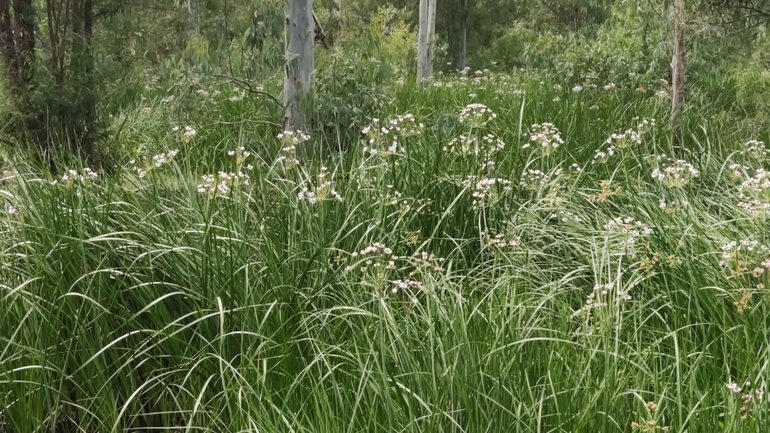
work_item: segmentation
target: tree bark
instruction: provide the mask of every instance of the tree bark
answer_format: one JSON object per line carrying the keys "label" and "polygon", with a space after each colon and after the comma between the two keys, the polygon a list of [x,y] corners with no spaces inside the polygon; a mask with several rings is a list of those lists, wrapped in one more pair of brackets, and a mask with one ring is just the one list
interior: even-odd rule
{"label": "tree bark", "polygon": [[462,5],[460,27],[461,25],[461,43],[460,66],[460,70],[464,70],[467,66],[467,22],[469,13],[469,9],[468,0],[463,0]]}
{"label": "tree bark", "polygon": [[684,99],[685,66],[684,51],[684,21],[683,16],[684,0],[674,0],[675,23],[674,28],[674,47],[672,61],[672,103],[671,118],[672,138],[674,146],[680,146],[682,142],[682,107]]}
{"label": "tree bark", "polygon": [[428,57],[428,39],[429,13],[430,9],[429,6],[430,0],[420,0],[419,11],[418,38],[417,80],[419,86],[426,77],[426,65]]}
{"label": "tree bark", "polygon": [[14,4],[14,8],[17,14],[19,34],[18,40],[17,55],[19,56],[20,74],[20,80],[25,87],[31,85],[32,71],[35,60],[35,49],[34,20],[33,18],[34,12],[32,0],[15,0]]}
{"label": "tree bark", "polygon": [[188,0],[188,31],[191,36],[197,36],[199,29],[199,23],[198,25],[199,17],[199,9],[198,0]]}
{"label": "tree bark", "polygon": [[435,30],[436,12],[437,0],[429,0],[428,31],[428,48],[425,74],[425,78],[430,78],[433,74],[433,63],[435,47]]}
{"label": "tree bark", "polygon": [[15,36],[13,20],[11,15],[10,0],[0,0],[0,49],[2,49],[3,58],[9,80],[14,86],[18,86],[18,74],[17,70],[18,64],[18,59],[16,51]]}
{"label": "tree bark", "polygon": [[[26,100],[28,87],[31,83],[31,75],[35,57],[34,28],[32,0],[0,0],[0,44],[8,78],[13,88],[13,92],[20,98],[20,102]],[[11,14],[11,5],[13,10]]]}
{"label": "tree bark", "polygon": [[286,61],[284,79],[284,103],[285,109],[283,121],[283,127],[285,131],[307,131],[309,127],[306,116],[300,109],[299,100],[310,91],[312,75],[314,70],[314,25],[312,0],[290,0],[285,21],[285,32],[289,39],[286,51]]}

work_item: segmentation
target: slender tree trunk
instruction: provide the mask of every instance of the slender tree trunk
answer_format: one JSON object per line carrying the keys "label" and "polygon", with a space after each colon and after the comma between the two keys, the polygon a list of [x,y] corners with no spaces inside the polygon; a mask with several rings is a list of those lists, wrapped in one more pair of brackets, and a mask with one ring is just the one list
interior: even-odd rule
{"label": "slender tree trunk", "polygon": [[674,46],[672,62],[672,102],[671,121],[673,144],[676,146],[680,146],[682,142],[682,107],[684,99],[685,68],[684,49],[684,29],[683,16],[684,0],[674,0],[675,21],[674,40]]}
{"label": "slender tree trunk", "polygon": [[34,119],[30,95],[32,88],[32,75],[35,59],[34,25],[32,0],[0,0],[0,52],[5,68],[3,72],[10,86],[10,92],[11,102],[22,118],[25,124],[29,125]]}
{"label": "slender tree trunk", "polygon": [[17,55],[19,56],[20,76],[20,80],[25,87],[30,85],[32,77],[32,70],[34,65],[35,57],[34,12],[33,4],[32,0],[14,0],[15,13],[18,19],[17,26],[19,33],[17,45]]}
{"label": "slender tree trunk", "polygon": [[428,31],[428,41],[427,57],[425,73],[425,78],[430,78],[433,74],[433,65],[435,46],[435,30],[436,12],[437,0],[429,0]]}
{"label": "slender tree trunk", "polygon": [[338,17],[341,15],[342,4],[342,0],[334,0],[334,7],[332,13],[333,16]]}
{"label": "slender tree trunk", "polygon": [[434,50],[435,46],[435,27],[436,5],[436,0],[420,0],[418,38],[418,60],[417,81],[420,83],[432,75]]}
{"label": "slender tree trunk", "polygon": [[289,39],[286,50],[286,61],[284,79],[284,103],[285,109],[283,121],[283,128],[287,131],[307,131],[309,127],[306,115],[300,110],[299,100],[310,91],[312,75],[314,70],[314,25],[312,0],[289,0],[289,3],[285,20],[285,32]]}
{"label": "slender tree trunk", "polygon": [[464,70],[467,66],[467,25],[469,10],[468,0],[463,0],[462,5],[460,27],[461,25],[461,43],[460,66],[460,70]]}
{"label": "slender tree trunk", "polygon": [[188,0],[188,31],[191,36],[197,36],[199,29],[199,7],[198,0]]}
{"label": "slender tree trunk", "polygon": [[95,147],[97,138],[94,133],[96,131],[97,115],[96,110],[97,96],[95,88],[94,71],[94,62],[92,42],[93,36],[93,0],[84,0],[83,18],[83,44],[82,48],[84,81],[88,89],[83,96],[85,128],[80,132],[84,153],[89,156],[95,156]]}
{"label": "slender tree trunk", "polygon": [[428,59],[428,40],[429,14],[430,10],[429,6],[430,0],[420,0],[419,11],[418,40],[417,78],[418,85],[426,78],[426,66]]}
{"label": "slender tree trunk", "polygon": [[12,86],[14,94],[18,98],[19,108],[26,107],[28,93],[35,56],[34,26],[32,0],[0,0],[0,45],[8,79]]}
{"label": "slender tree trunk", "polygon": [[0,0],[0,49],[2,49],[3,60],[6,68],[6,72],[10,82],[16,87],[18,87],[18,57],[16,51],[14,24],[11,12],[11,5],[10,0]]}

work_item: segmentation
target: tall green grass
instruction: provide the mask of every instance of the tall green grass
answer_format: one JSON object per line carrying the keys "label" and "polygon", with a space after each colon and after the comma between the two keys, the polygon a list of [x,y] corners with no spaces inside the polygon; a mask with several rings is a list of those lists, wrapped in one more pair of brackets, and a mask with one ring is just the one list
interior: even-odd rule
{"label": "tall green grass", "polygon": [[[553,81],[536,76],[483,74],[481,80],[446,78],[454,86],[430,87],[421,93],[411,84],[392,83],[395,103],[379,115],[382,126],[399,114],[411,113],[424,125],[420,135],[379,137],[375,144],[381,152],[397,137],[397,155],[371,156],[367,137],[340,152],[333,137],[318,134],[305,144],[308,156],[292,168],[276,158],[287,155],[277,126],[259,121],[273,114],[266,104],[247,99],[230,101],[230,89],[185,103],[150,96],[147,103],[114,118],[127,161],[179,148],[176,158],[140,178],[129,162],[119,174],[69,182],[20,158],[9,158],[2,181],[3,212],[0,272],[0,432],[68,431],[357,432],[627,432],[635,422],[647,430],[765,432],[768,404],[754,392],[767,386],[768,340],[767,275],[750,275],[770,253],[753,250],[740,277],[720,264],[723,244],[748,238],[770,245],[765,217],[753,218],[738,207],[738,182],[731,179],[729,164],[741,163],[749,175],[766,163],[739,151],[750,134],[702,103],[689,107],[686,148],[671,150],[665,122],[669,102],[632,89],[555,90]],[[481,135],[495,133],[507,146],[493,155],[494,168],[481,169],[484,157],[443,150],[459,134]],[[663,152],[691,162],[701,174],[682,188],[670,190],[650,176]],[[636,117],[658,119],[641,140],[603,163],[594,163],[595,152],[612,133],[636,128]],[[553,122],[566,142],[547,157],[534,148],[522,149],[532,124]],[[653,229],[628,250],[618,246],[624,235],[604,229],[610,219],[629,216]],[[196,191],[203,175],[221,171],[247,174],[249,182],[212,195]],[[473,102],[485,103],[498,117],[473,129],[458,120],[461,109]],[[474,208],[470,175],[511,181],[509,188],[493,187],[483,206]],[[302,188],[314,189],[329,179],[343,200],[300,201]],[[353,255],[375,243],[383,243],[393,254]],[[544,181],[522,186],[526,169],[547,174]],[[419,281],[423,286],[393,291],[395,279]],[[240,147],[251,153],[241,164],[226,152]],[[745,418],[741,418],[742,394],[754,395]],[[735,307],[743,292],[752,296],[744,312]],[[491,240],[497,235],[518,245],[498,247]],[[660,199],[689,205],[661,210]],[[189,141],[181,136],[188,124],[198,131]],[[737,394],[725,386],[732,381],[747,390]],[[613,193],[600,200],[604,180]]]}

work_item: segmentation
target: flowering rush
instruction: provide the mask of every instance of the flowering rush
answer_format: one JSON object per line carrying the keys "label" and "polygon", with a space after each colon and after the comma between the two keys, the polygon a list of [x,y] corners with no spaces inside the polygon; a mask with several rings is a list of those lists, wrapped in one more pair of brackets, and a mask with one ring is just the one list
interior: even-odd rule
{"label": "flowering rush", "polygon": [[604,229],[609,234],[617,235],[621,248],[628,249],[633,248],[639,238],[652,234],[652,230],[648,225],[636,220],[632,217],[616,217],[618,218],[613,218],[605,224]]}
{"label": "flowering rush", "polygon": [[561,145],[564,144],[564,140],[561,138],[560,133],[553,123],[544,123],[542,124],[536,124],[531,127],[530,137],[530,141],[522,146],[522,149],[527,149],[533,145],[537,148],[543,149],[544,155],[548,156]]}
{"label": "flowering rush", "polygon": [[335,189],[332,181],[326,178],[328,173],[326,167],[321,167],[320,173],[317,175],[318,181],[315,187],[308,182],[305,183],[298,194],[298,201],[306,201],[311,204],[315,204],[321,201],[332,199],[339,201],[343,201],[342,197],[338,193]]}
{"label": "flowering rush", "polygon": [[699,176],[699,171],[691,164],[683,160],[673,160],[663,155],[657,157],[658,161],[662,161],[661,166],[652,172],[653,179],[660,181],[670,188],[681,188],[688,184],[691,180]]}
{"label": "flowering rush", "polygon": [[485,105],[477,103],[467,105],[460,113],[459,120],[462,123],[468,124],[474,127],[481,127],[498,116],[495,113]]}

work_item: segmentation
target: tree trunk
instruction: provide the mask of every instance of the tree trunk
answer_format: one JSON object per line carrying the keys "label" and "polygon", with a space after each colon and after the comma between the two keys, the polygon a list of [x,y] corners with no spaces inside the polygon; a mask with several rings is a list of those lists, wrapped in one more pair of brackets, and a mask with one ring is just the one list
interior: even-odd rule
{"label": "tree trunk", "polygon": [[199,9],[198,0],[188,0],[188,31],[191,36],[197,36],[199,29],[199,23],[198,25],[199,17]]}
{"label": "tree trunk", "polygon": [[10,0],[0,0],[0,49],[2,49],[3,58],[9,80],[16,88],[18,85],[18,57],[16,51],[15,36],[13,19],[11,13],[11,7]]}
{"label": "tree trunk", "polygon": [[310,89],[312,76],[314,69],[314,24],[312,4],[312,0],[289,0],[285,24],[285,32],[289,39],[286,51],[286,61],[284,79],[284,103],[285,109],[283,121],[283,127],[285,131],[307,131],[309,127],[306,115],[300,110],[299,101]]}
{"label": "tree trunk", "polygon": [[426,65],[428,57],[428,43],[429,9],[430,0],[420,0],[419,11],[418,42],[417,76],[418,86],[426,77]]}
{"label": "tree trunk", "polygon": [[675,23],[674,30],[674,46],[672,62],[672,101],[671,122],[673,145],[680,146],[682,142],[682,107],[684,99],[685,66],[684,51],[684,23],[683,16],[684,0],[674,0]]}
{"label": "tree trunk", "polygon": [[32,71],[35,59],[35,32],[33,16],[34,12],[32,0],[15,0],[14,6],[18,19],[17,25],[19,30],[17,53],[19,57],[20,73],[20,80],[26,88],[31,83]]}
{"label": "tree trunk", "polygon": [[334,7],[332,13],[333,16],[338,17],[341,15],[342,4],[341,0],[334,0]]}
{"label": "tree trunk", "polygon": [[468,6],[468,0],[464,0],[462,5],[461,18],[460,27],[461,25],[461,43],[460,66],[460,70],[464,70],[467,66],[467,22],[469,13]]}
{"label": "tree trunk", "polygon": [[435,46],[435,30],[436,12],[437,0],[430,0],[429,4],[428,27],[428,40],[427,57],[425,73],[425,78],[430,78],[433,74],[433,65]]}
{"label": "tree trunk", "polygon": [[[16,98],[17,108],[26,111],[31,81],[32,70],[35,58],[34,24],[32,0],[0,0],[0,45],[8,79],[12,87],[12,92]],[[13,10],[11,14],[11,5]]]}
{"label": "tree trunk", "polygon": [[432,75],[434,50],[435,46],[435,28],[436,6],[436,0],[420,0],[418,39],[418,60],[417,81],[420,83]]}

